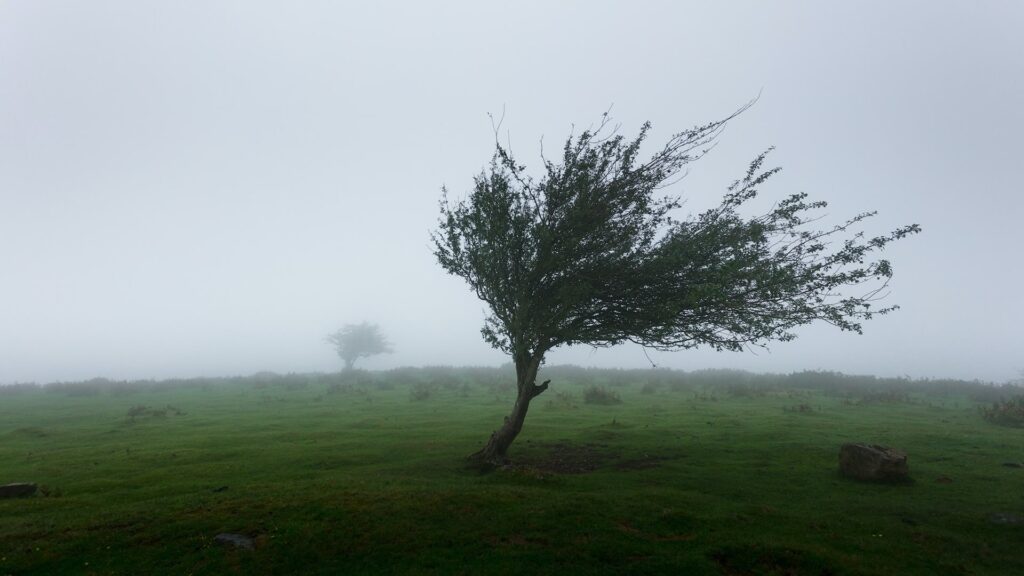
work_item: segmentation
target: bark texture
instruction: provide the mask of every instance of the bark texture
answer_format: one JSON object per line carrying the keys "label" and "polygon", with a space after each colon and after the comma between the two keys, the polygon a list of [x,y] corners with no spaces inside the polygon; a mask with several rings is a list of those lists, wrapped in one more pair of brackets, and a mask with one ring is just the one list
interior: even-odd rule
{"label": "bark texture", "polygon": [[539,385],[534,384],[541,360],[541,357],[529,358],[517,359],[516,363],[517,379],[517,397],[511,413],[505,418],[501,427],[493,432],[485,446],[480,450],[469,457],[470,460],[483,464],[500,466],[508,463],[507,451],[521,431],[531,401],[548,388],[550,380],[546,381]]}

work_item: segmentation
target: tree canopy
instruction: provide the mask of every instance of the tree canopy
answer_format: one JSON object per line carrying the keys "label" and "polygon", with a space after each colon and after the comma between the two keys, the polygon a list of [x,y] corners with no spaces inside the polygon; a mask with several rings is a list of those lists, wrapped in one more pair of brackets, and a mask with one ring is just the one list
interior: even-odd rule
{"label": "tree canopy", "polygon": [[360,358],[392,352],[392,347],[376,324],[364,322],[359,324],[348,324],[339,330],[329,335],[325,340],[334,345],[338,354],[344,361],[346,370],[353,369],[355,362]]}
{"label": "tree canopy", "polygon": [[764,214],[747,216],[742,211],[779,168],[765,168],[769,150],[755,157],[742,177],[730,184],[719,206],[681,221],[675,215],[682,201],[661,191],[675,182],[683,169],[708,151],[726,123],[740,112],[727,118],[677,133],[644,161],[639,155],[651,127],[647,122],[631,140],[611,128],[606,114],[598,126],[567,138],[558,162],[543,158],[543,172],[535,178],[498,142],[489,167],[476,177],[468,198],[452,203],[443,189],[440,223],[432,236],[435,256],[445,270],[464,279],[491,310],[481,333],[487,342],[511,355],[517,366],[521,396],[544,391],[532,382],[547,350],[564,345],[610,346],[628,341],[660,350],[679,350],[703,345],[722,350],[736,350],[794,338],[793,328],[819,319],[843,330],[861,332],[861,322],[896,309],[896,305],[876,306],[893,272],[889,261],[870,257],[896,240],[921,230],[912,224],[880,236],[868,237],[854,228],[875,212],[863,212],[830,227],[815,228],[823,201],[810,201],[805,193],[789,195]]}

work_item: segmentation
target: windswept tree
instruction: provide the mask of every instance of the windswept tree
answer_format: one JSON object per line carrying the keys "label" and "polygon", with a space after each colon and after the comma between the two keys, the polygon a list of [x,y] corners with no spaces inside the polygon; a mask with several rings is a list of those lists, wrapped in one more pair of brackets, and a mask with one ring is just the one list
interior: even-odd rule
{"label": "windswept tree", "polygon": [[345,362],[345,370],[352,370],[357,359],[392,352],[393,349],[376,324],[363,322],[359,324],[349,324],[327,337],[326,341],[334,345],[338,354]]}
{"label": "windswept tree", "polygon": [[816,227],[816,212],[827,205],[798,193],[782,199],[767,213],[747,217],[741,210],[779,168],[764,168],[767,151],[755,158],[742,178],[730,185],[718,207],[680,221],[674,216],[681,200],[659,192],[674,181],[684,167],[705,154],[725,125],[743,109],[727,118],[677,133],[647,159],[639,156],[651,125],[645,123],[635,138],[626,139],[610,126],[607,113],[597,127],[568,138],[557,162],[544,159],[542,173],[533,178],[499,142],[488,169],[477,176],[467,198],[451,203],[444,188],[439,226],[432,234],[435,256],[445,271],[463,278],[491,310],[481,331],[486,342],[510,355],[517,373],[517,396],[510,415],[473,458],[489,463],[507,462],[507,451],[521,430],[531,401],[546,390],[550,381],[535,383],[546,353],[556,347],[577,344],[605,347],[629,341],[657,350],[679,350],[701,346],[736,351],[794,337],[793,328],[819,320],[860,334],[862,321],[895,310],[896,306],[874,307],[893,272],[888,260],[870,258],[895,240],[920,231],[917,225],[907,225],[882,236],[866,237],[855,227],[875,212],[864,212],[831,227]]}

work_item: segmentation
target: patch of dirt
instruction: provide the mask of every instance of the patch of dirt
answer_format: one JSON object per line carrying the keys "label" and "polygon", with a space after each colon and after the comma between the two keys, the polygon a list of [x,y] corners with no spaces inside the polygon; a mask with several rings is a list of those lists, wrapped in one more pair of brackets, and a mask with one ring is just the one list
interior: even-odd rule
{"label": "patch of dirt", "polygon": [[599,468],[608,461],[616,458],[617,454],[608,451],[608,445],[593,443],[578,444],[567,441],[560,441],[552,443],[545,443],[535,444],[535,448],[539,448],[543,453],[539,455],[531,455],[520,459],[517,463],[532,468],[543,471],[562,474],[578,474],[591,472]]}

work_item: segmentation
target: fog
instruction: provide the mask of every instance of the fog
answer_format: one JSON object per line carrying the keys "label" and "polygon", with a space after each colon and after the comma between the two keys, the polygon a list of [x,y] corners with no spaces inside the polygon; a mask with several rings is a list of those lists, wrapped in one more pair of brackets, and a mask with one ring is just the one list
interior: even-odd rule
{"label": "fog", "polygon": [[[917,222],[925,231],[885,250],[896,271],[887,300],[903,309],[867,323],[861,336],[814,324],[798,331],[799,339],[750,353],[649,353],[658,366],[686,369],[725,367],[774,372],[819,369],[875,375],[1008,380],[1024,368],[1021,233],[1024,204],[1018,174],[1024,129],[1024,4],[1013,2],[704,3],[656,2],[403,3],[127,2],[9,2],[0,2],[0,382],[138,378],[339,370],[342,364],[324,337],[348,322],[375,321],[393,342],[396,352],[360,361],[367,368],[438,364],[496,365],[507,360],[479,338],[486,310],[460,279],[446,275],[435,262],[429,241],[443,184],[460,197],[493,154],[492,112],[520,161],[538,169],[541,144],[555,150],[573,128],[595,123],[608,108],[627,136],[650,119],[652,146],[683,128],[724,117],[760,93],[757,103],[728,126],[716,149],[671,190],[687,199],[682,215],[711,207],[756,154],[776,145],[769,161],[785,169],[764,188],[761,206],[798,190],[830,203],[824,222],[831,224],[868,209],[880,212],[865,228],[870,234]],[[618,367],[650,366],[642,348],[627,345],[610,349],[570,348],[551,352],[547,363]]]}

